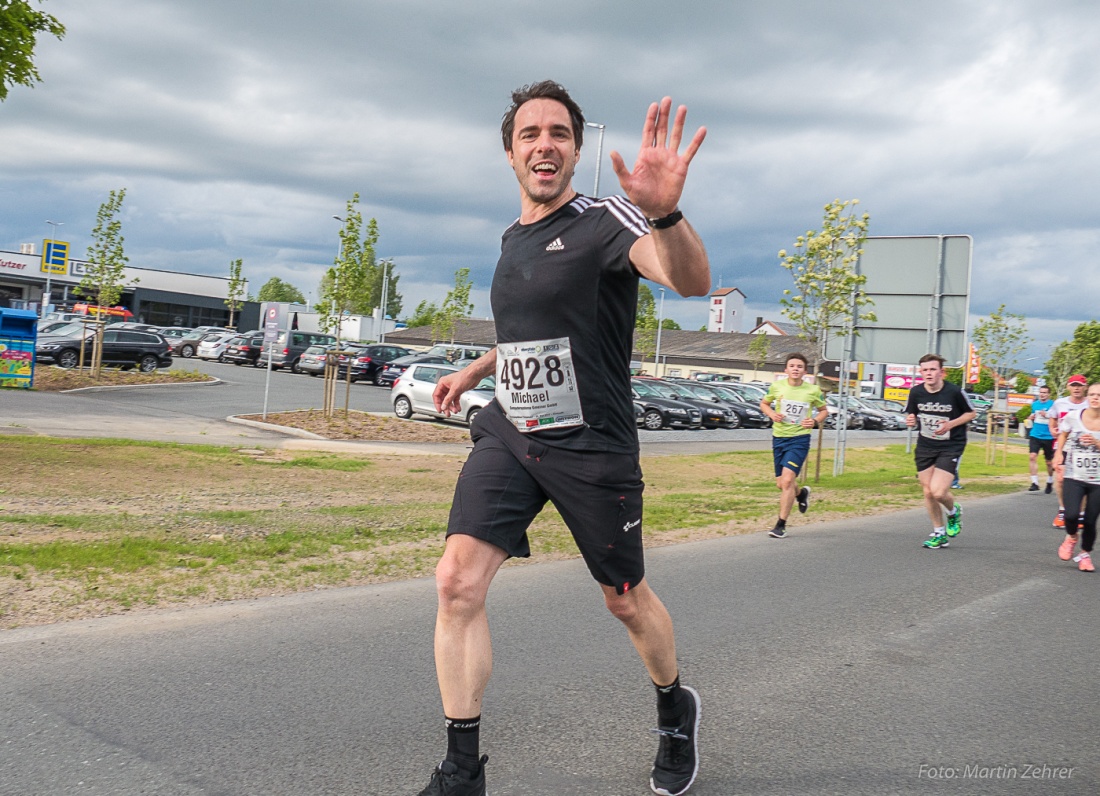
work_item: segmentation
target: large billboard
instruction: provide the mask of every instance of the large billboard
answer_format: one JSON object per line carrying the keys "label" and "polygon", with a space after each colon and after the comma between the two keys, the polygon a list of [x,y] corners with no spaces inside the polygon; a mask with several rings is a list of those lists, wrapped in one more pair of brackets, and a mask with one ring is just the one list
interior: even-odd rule
{"label": "large billboard", "polygon": [[841,336],[833,329],[826,346],[825,358],[875,362],[916,363],[925,353],[938,353],[946,359],[949,367],[962,366],[966,362],[972,241],[969,235],[935,235],[931,236],[868,237],[856,265],[857,273],[867,276],[864,289],[874,304],[865,309],[875,312],[876,322],[857,321],[855,335]]}

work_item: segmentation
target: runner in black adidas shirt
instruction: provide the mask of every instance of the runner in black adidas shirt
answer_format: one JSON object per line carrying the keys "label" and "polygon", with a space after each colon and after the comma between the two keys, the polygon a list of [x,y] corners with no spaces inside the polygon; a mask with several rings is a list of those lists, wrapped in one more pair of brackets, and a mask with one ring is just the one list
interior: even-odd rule
{"label": "runner in black adidas shirt", "polygon": [[[906,409],[908,425],[919,430],[915,453],[918,475],[924,494],[924,500],[934,529],[922,546],[931,549],[947,547],[949,537],[956,537],[961,530],[962,508],[953,498],[951,486],[967,442],[967,425],[976,415],[964,391],[956,385],[944,380],[943,358],[936,354],[928,354],[919,359],[919,372],[924,382],[911,388]],[[948,516],[944,522],[944,510]]]}
{"label": "runner in black adidas shirt", "polygon": [[632,329],[639,277],[649,278],[686,296],[704,296],[710,289],[709,265],[702,242],[677,209],[689,166],[706,133],[702,127],[679,154],[687,108],[680,106],[670,126],[671,99],[650,106],[633,172],[614,151],[610,156],[625,196],[598,201],[578,195],[570,186],[585,129],[582,112],[563,87],[549,81],[518,89],[501,125],[504,150],[520,184],[521,216],[505,233],[491,295],[499,346],[464,370],[441,380],[435,392],[436,407],[445,412],[457,409],[459,396],[492,372],[497,376],[497,398],[479,414],[470,431],[475,445],[459,477],[449,521],[446,549],[436,571],[439,600],[435,639],[436,665],[448,733],[448,752],[421,796],[480,796],[485,793],[484,757],[479,757],[478,734],[482,698],[491,670],[491,647],[484,599],[493,576],[507,557],[528,555],[527,526],[549,500],[567,523],[610,611],[623,622],[657,689],[660,746],[649,784],[657,794],[684,794],[696,778],[699,701],[694,689],[680,685],[671,618],[644,578],[641,534],[642,484],[629,384]]}

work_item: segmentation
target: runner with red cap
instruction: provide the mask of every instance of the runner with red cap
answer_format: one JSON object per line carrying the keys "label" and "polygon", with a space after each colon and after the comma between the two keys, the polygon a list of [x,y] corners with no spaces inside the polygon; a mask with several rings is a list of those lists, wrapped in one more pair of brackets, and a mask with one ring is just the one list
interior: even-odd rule
{"label": "runner with red cap", "polygon": [[[1083,374],[1074,374],[1068,378],[1067,383],[1069,395],[1057,398],[1048,412],[1051,435],[1057,439],[1061,431],[1061,422],[1068,414],[1079,411],[1087,405],[1085,395],[1089,383]],[[1065,528],[1065,505],[1063,493],[1063,477],[1062,472],[1056,469],[1055,474],[1055,487],[1059,500],[1059,508],[1052,524],[1055,528]]]}

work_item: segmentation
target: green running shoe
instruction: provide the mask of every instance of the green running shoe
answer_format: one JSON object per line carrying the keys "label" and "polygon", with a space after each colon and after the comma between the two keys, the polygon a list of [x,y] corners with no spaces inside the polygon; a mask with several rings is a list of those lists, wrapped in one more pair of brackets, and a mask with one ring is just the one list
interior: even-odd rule
{"label": "green running shoe", "polygon": [[934,532],[921,544],[926,548],[931,549],[945,548],[949,546],[948,537],[944,534],[938,534]]}
{"label": "green running shoe", "polygon": [[947,516],[946,529],[947,536],[953,537],[957,536],[961,531],[962,524],[961,523],[963,512],[962,505],[956,502],[955,507],[957,513]]}

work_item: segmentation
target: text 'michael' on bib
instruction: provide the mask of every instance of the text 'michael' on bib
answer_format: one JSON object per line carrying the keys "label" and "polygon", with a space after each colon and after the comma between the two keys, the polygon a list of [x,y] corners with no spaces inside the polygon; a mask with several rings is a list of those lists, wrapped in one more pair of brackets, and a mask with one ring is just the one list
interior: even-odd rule
{"label": "text 'michael' on bib", "polygon": [[583,425],[584,421],[568,337],[553,339],[497,344],[495,397],[508,418],[520,432],[529,432],[547,428],[562,428]]}

